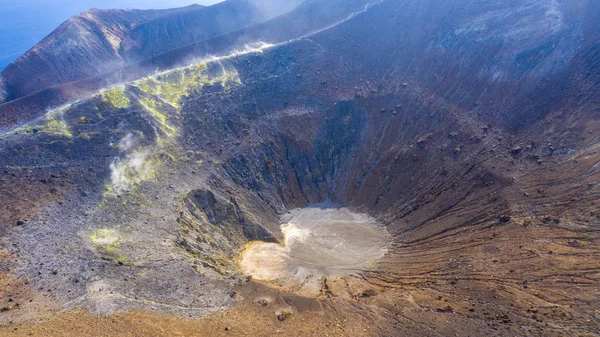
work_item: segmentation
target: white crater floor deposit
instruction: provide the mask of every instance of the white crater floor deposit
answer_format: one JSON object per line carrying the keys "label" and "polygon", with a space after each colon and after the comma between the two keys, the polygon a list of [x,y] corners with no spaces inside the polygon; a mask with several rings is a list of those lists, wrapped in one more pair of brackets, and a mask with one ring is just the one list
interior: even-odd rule
{"label": "white crater floor deposit", "polygon": [[271,243],[255,242],[248,245],[241,255],[240,264],[241,271],[257,280],[266,281],[277,281],[282,286],[289,289],[318,290],[320,286],[318,281],[324,278],[334,278],[352,275],[370,268],[386,253],[391,238],[385,228],[369,215],[353,213],[348,208],[327,208],[317,206],[294,210],[282,218],[284,223],[281,228],[285,238],[283,245]]}

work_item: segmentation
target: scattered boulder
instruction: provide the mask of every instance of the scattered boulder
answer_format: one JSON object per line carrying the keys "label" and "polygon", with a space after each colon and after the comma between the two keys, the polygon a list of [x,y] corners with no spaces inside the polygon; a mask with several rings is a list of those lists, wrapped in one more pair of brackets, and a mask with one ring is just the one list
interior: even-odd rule
{"label": "scattered boulder", "polygon": [[292,313],[288,311],[284,311],[278,314],[277,313],[277,317],[278,321],[284,321],[290,317],[291,317]]}
{"label": "scattered boulder", "polygon": [[367,289],[361,293],[361,297],[372,297],[377,295],[377,294],[374,290],[370,289]]}
{"label": "scattered boulder", "polygon": [[259,298],[257,301],[257,302],[259,305],[264,307],[269,305],[270,303],[270,301],[268,299],[264,298]]}
{"label": "scattered boulder", "polygon": [[448,306],[444,308],[437,308],[436,311],[440,313],[453,313],[454,311],[452,307],[450,306]]}
{"label": "scattered boulder", "polygon": [[508,223],[509,221],[510,223],[511,217],[508,215],[501,215],[499,219],[499,223],[504,224]]}

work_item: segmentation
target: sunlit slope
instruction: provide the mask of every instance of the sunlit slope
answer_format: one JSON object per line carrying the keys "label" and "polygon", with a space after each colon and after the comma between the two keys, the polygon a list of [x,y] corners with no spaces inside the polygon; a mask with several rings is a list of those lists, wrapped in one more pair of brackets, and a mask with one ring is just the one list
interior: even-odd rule
{"label": "sunlit slope", "polygon": [[[213,56],[228,55],[261,41],[272,44],[283,43],[335,25],[358,12],[362,12],[366,5],[377,1],[365,0],[342,1],[338,0],[319,0],[308,2],[277,17],[274,9],[266,11],[276,17],[265,22],[193,43],[182,45],[176,48],[158,52],[125,62],[110,71],[99,72],[92,76],[85,76],[61,85],[38,88],[26,96],[4,104],[0,104],[0,128],[9,129],[38,117],[49,109],[83,99],[105,88],[149,76],[158,71],[164,71],[188,65],[199,59],[207,59]],[[17,70],[12,77],[0,76],[0,90],[10,95],[11,87],[20,85],[20,81],[32,81],[31,85],[38,86],[35,76],[26,75],[27,71]],[[191,26],[185,25],[192,30],[181,33],[189,38],[197,36],[192,26],[210,24],[213,20],[231,18],[223,13],[223,16],[209,14],[212,20],[195,22]],[[227,8],[234,13],[242,13],[239,9],[233,10],[239,5],[248,2],[244,0],[221,3],[205,10],[212,12],[220,8]],[[178,14],[172,14],[153,22],[153,24],[172,26],[179,18]],[[86,71],[77,72],[78,66],[66,66],[60,68],[86,75]],[[296,2],[286,2],[284,7],[272,5],[280,11],[288,9]],[[271,8],[269,2],[258,6],[265,10]],[[177,44],[176,39],[164,42],[169,45]],[[202,16],[203,9],[193,11]],[[244,24],[243,20],[233,20],[238,24]],[[249,13],[257,13],[255,8]]]}
{"label": "sunlit slope", "polygon": [[194,5],[182,8],[163,10],[101,10],[93,9],[80,14],[68,20],[37,45],[1,72],[6,89],[0,92],[0,102],[14,100],[48,88],[116,71],[127,65],[188,45],[203,41],[248,27],[270,19],[288,11],[302,1],[283,1],[273,0],[257,2],[245,0],[234,0],[219,3],[209,7]]}

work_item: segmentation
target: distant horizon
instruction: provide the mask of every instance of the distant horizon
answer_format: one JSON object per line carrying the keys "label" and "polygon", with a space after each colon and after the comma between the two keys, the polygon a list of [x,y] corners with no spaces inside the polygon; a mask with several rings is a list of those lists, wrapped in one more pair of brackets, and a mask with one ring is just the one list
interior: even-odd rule
{"label": "distant horizon", "polygon": [[205,5],[213,5],[224,0],[175,0],[171,1],[159,0],[77,0],[24,0],[18,1],[0,0],[0,5],[3,9],[0,13],[0,71],[24,54],[52,32],[61,24],[73,16],[92,8],[105,9],[161,9],[182,7],[194,4]]}

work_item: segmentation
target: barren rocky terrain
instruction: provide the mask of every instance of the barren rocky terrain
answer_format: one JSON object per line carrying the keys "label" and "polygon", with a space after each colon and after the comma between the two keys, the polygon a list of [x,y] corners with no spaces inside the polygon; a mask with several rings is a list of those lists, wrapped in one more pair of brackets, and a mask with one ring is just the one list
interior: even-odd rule
{"label": "barren rocky terrain", "polygon": [[198,5],[166,10],[107,10],[91,9],[66,21],[36,46],[10,65],[0,73],[5,88],[0,93],[0,102],[8,102],[53,87],[113,72],[142,60],[178,48],[242,29],[270,19],[288,11],[300,3],[299,0],[282,1],[276,0],[231,0],[208,7]]}
{"label": "barren rocky terrain", "polygon": [[[162,66],[158,72],[139,71],[103,89],[82,85],[80,92],[63,88],[0,105],[4,130],[0,138],[0,285],[0,335],[17,336],[591,336],[600,335],[600,141],[600,4],[593,1],[484,1],[398,0],[338,2],[313,0],[284,15],[238,33],[179,49],[148,61]],[[309,26],[306,8],[334,8]],[[248,267],[245,260],[258,246],[267,257]],[[223,57],[192,60],[196,52],[213,48]],[[259,36],[287,21],[289,29]],[[246,48],[231,52],[232,41],[243,41]],[[60,108],[48,103],[67,100],[78,97]],[[302,237],[301,245],[285,241]]]}

